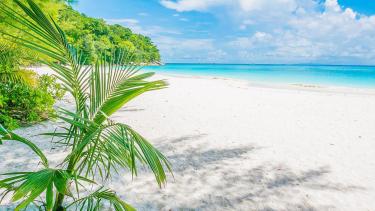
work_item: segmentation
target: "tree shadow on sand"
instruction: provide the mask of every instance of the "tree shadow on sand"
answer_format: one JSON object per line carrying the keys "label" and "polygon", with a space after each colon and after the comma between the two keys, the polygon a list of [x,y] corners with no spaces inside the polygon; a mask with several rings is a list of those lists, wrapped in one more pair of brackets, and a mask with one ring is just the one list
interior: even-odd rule
{"label": "tree shadow on sand", "polygon": [[[211,137],[206,134],[197,134],[156,141],[158,150],[169,153],[168,158],[173,165],[174,180],[170,178],[167,186],[163,189],[158,189],[151,173],[141,172],[143,177],[132,182],[129,172],[115,176],[112,183],[123,199],[125,199],[139,210],[259,210],[263,211],[274,210],[328,210],[335,209],[334,204],[318,204],[310,199],[311,195],[320,194],[348,194],[358,191],[364,191],[363,187],[344,184],[329,180],[330,166],[318,166],[312,169],[294,169],[286,164],[273,162],[265,163],[256,162],[258,151],[265,149],[254,145],[230,146],[223,149],[205,147],[205,140]],[[31,154],[27,148],[12,143],[8,143],[0,147],[1,169],[22,169],[26,166],[35,168],[37,157]],[[42,146],[49,151],[49,141],[40,139],[36,137],[31,137],[37,144]],[[55,152],[49,152],[53,158],[59,155]],[[193,147],[186,144],[194,141]]]}
{"label": "tree shadow on sand", "polygon": [[[330,174],[330,166],[320,166],[316,168],[303,170],[293,169],[285,164],[279,163],[270,163],[254,164],[255,151],[263,149],[252,145],[233,148],[201,150],[203,148],[188,149],[181,153],[167,156],[173,166],[176,180],[167,186],[168,191],[158,191],[147,195],[141,203],[135,201],[134,205],[140,210],[265,210],[327,210],[336,208],[333,204],[317,204],[310,201],[310,193],[316,194],[316,191],[327,194],[334,193],[345,194],[351,192],[365,190],[361,187],[343,184],[328,180],[326,175]],[[192,136],[186,136],[166,141],[158,147],[162,149],[169,149],[182,146],[184,142],[206,137],[201,134]],[[146,184],[138,183],[135,188],[140,188]],[[182,197],[186,200],[179,202]]]}

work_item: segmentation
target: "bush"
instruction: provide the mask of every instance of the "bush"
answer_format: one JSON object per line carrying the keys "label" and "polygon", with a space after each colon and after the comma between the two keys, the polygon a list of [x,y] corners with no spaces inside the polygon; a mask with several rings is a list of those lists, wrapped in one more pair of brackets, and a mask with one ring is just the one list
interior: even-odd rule
{"label": "bush", "polygon": [[13,82],[22,83],[20,82],[26,83],[34,87],[37,85],[37,79],[38,79],[37,75],[34,71],[21,69],[21,66],[27,66],[31,63],[27,63],[27,57],[26,53],[22,50],[6,42],[3,43],[3,40],[0,39],[0,82],[3,83]]}
{"label": "bush", "polygon": [[60,100],[65,95],[65,91],[62,86],[61,84],[56,82],[56,78],[52,76],[48,75],[41,75],[39,79],[39,89],[40,89],[48,93],[55,99]]}
{"label": "bush", "polygon": [[0,84],[0,123],[9,129],[14,129],[21,126],[27,125],[45,120],[53,116],[54,112],[53,106],[55,102],[55,99],[61,99],[65,93],[62,89],[61,85],[57,84],[55,77],[44,75],[39,78],[37,87],[34,87],[25,83],[10,82]]}

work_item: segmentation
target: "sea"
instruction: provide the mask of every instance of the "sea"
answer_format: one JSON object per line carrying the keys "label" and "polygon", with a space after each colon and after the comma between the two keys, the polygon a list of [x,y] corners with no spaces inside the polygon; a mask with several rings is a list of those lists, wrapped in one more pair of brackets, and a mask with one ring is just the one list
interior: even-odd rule
{"label": "sea", "polygon": [[286,65],[264,64],[193,64],[170,63],[160,66],[148,66],[144,68],[144,70],[167,74],[178,75],[203,76],[220,77],[247,80],[254,82],[287,84],[295,84],[333,86],[340,86],[360,88],[368,88],[375,89],[375,66],[335,65]]}

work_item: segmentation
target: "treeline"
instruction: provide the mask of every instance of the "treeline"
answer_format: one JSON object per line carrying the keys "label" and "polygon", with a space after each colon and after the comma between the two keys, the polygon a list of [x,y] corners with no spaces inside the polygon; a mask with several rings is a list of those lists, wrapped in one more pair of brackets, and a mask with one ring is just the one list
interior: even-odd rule
{"label": "treeline", "polygon": [[[65,32],[70,43],[72,43],[76,48],[81,50],[84,54],[86,63],[91,63],[95,61],[100,54],[111,54],[119,49],[134,53],[132,60],[138,63],[156,63],[160,62],[160,55],[158,50],[149,37],[134,33],[128,28],[118,25],[109,25],[103,20],[89,17],[74,10],[62,0],[36,0],[35,2],[39,5],[49,14],[53,17]],[[15,24],[15,20],[9,20],[4,14],[0,14],[0,31],[4,31],[10,34],[14,34],[14,28],[10,27],[10,24]],[[27,49],[21,56],[27,58],[32,63],[35,58],[35,55],[27,55]],[[5,4],[12,8],[17,8],[11,0],[2,0]],[[0,42],[6,42],[0,38]],[[22,33],[17,35],[22,37]]]}
{"label": "treeline", "polygon": [[89,62],[96,60],[95,56],[102,52],[106,52],[110,53],[110,49],[115,50],[120,49],[124,49],[135,53],[134,57],[134,61],[138,62],[149,63],[160,62],[160,57],[159,52],[155,45],[152,43],[151,39],[143,35],[135,34],[129,29],[119,25],[107,25],[104,20],[88,17],[79,13],[68,6],[59,13],[59,24],[66,33],[69,41],[75,45],[79,49],[83,50]]}
{"label": "treeline", "polygon": [[[0,130],[2,126],[11,129],[49,119],[55,115],[53,107],[55,101],[63,97],[65,90],[52,75],[39,75],[33,71],[28,69],[31,65],[37,65],[39,60],[45,63],[54,62],[62,65],[64,61],[60,61],[54,60],[39,51],[31,50],[18,43],[31,44],[31,46],[36,43],[44,48],[60,51],[36,36],[30,36],[30,29],[26,26],[33,22],[18,21],[13,15],[26,13],[15,4],[13,0],[0,0],[0,52]],[[160,61],[159,51],[148,37],[132,33],[130,29],[117,25],[107,25],[104,20],[87,17],[74,10],[62,0],[33,0],[37,5],[57,23],[65,33],[68,42],[80,51],[81,57],[85,64],[93,64],[99,57],[103,58],[103,54],[108,56],[108,58],[121,51],[127,51],[132,52],[132,57],[128,57],[126,62],[143,63],[156,63]]]}

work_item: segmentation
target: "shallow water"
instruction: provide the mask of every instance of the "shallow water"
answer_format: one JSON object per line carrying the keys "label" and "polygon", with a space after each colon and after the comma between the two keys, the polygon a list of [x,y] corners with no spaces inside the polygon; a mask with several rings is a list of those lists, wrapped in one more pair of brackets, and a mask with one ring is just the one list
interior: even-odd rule
{"label": "shallow water", "polygon": [[145,70],[153,71],[162,73],[207,76],[226,77],[238,79],[243,79],[252,81],[267,82],[272,82],[290,84],[302,84],[325,85],[346,86],[350,87],[375,88],[375,66],[345,66],[323,65],[262,65],[240,64],[167,64],[163,66],[155,66],[145,67]]}

